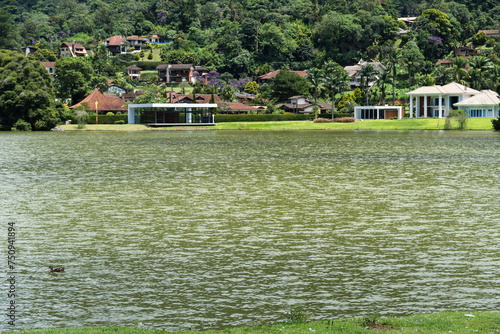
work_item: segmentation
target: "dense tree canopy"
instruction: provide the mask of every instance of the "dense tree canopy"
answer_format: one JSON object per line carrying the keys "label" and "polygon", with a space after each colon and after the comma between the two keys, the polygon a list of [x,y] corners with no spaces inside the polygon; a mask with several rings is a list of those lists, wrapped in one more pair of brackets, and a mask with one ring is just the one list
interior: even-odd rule
{"label": "dense tree canopy", "polygon": [[73,105],[84,99],[91,89],[90,85],[93,74],[93,70],[90,64],[84,59],[80,57],[76,58],[67,57],[61,59],[56,62],[56,68],[54,78],[59,97],[64,100],[70,98]]}
{"label": "dense tree canopy", "polygon": [[[316,68],[323,72],[321,86],[313,90],[314,100],[323,99],[339,105],[347,105],[336,95],[346,88],[347,76],[342,67],[356,64],[360,59],[381,61],[391,75],[364,75],[380,82],[371,89],[365,84],[357,93],[356,102],[385,101],[387,86],[392,86],[392,94],[386,95],[395,103],[402,93],[416,84],[444,84],[454,79],[474,87],[500,90],[500,40],[477,31],[500,28],[500,5],[494,0],[351,0],[123,0],[119,1],[99,0],[0,0],[0,48],[20,51],[22,46],[34,46],[38,50],[30,57],[42,61],[54,61],[61,42],[77,42],[87,48],[90,56],[85,59],[58,59],[54,80],[56,96],[63,100],[71,98],[73,102],[78,102],[94,88],[105,89],[107,81],[113,78],[130,91],[139,84],[126,79],[125,68],[134,62],[145,61],[138,66],[148,71],[155,70],[158,53],[163,63],[192,63],[219,72],[221,86],[194,87],[203,90],[211,89],[230,100],[234,91],[241,91],[258,76],[278,69],[309,70]],[[274,99],[284,100],[292,95],[306,95],[309,91],[306,80],[288,71],[283,71],[274,81],[251,90],[257,95],[255,100],[267,104]],[[113,35],[144,35],[156,32],[167,45],[149,46],[143,53],[110,55],[102,40]],[[453,59],[453,52],[457,46],[471,45],[481,48],[481,59]],[[449,69],[434,66],[438,59],[449,58],[452,64]],[[397,18],[407,16],[418,17],[412,26]],[[238,88],[232,84],[240,79],[246,80],[245,85]],[[151,72],[148,80],[154,79]]]}
{"label": "dense tree canopy", "polygon": [[27,130],[31,129],[36,130],[48,130],[54,127],[60,120],[62,105],[55,102],[55,99],[51,79],[47,71],[38,61],[30,59],[21,54],[12,51],[0,50],[0,130],[9,130],[14,127]]}
{"label": "dense tree canopy", "polygon": [[292,96],[297,95],[308,95],[309,90],[309,86],[307,80],[299,75],[286,69],[282,69],[276,76],[272,81],[270,85],[275,97],[279,101],[283,101]]}
{"label": "dense tree canopy", "polygon": [[115,2],[103,0],[57,0],[53,1],[31,0],[0,0],[0,20],[3,29],[0,39],[0,47],[14,49],[39,42],[41,49],[56,51],[62,41],[82,43],[86,48],[96,48],[99,41],[114,35],[142,35],[154,32],[165,36],[179,45],[167,48],[162,54],[164,61],[192,61],[238,75],[240,71],[245,75],[251,74],[258,66],[269,63],[276,69],[285,64],[295,69],[317,67],[329,58],[345,66],[362,58],[378,56],[379,51],[396,40],[399,27],[408,28],[402,23],[398,23],[397,18],[403,16],[418,16],[412,35],[423,55],[430,61],[444,57],[458,44],[465,44],[479,29],[498,29],[500,25],[500,6],[495,0],[440,0],[430,1],[418,0],[410,2],[406,0],[335,0],[329,1],[303,0],[126,0]]}

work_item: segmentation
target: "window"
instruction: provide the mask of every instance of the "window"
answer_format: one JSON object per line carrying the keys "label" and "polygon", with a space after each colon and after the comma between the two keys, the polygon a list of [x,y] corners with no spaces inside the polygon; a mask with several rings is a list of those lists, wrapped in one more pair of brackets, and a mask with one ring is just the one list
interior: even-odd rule
{"label": "window", "polygon": [[471,109],[469,112],[469,117],[474,118],[481,118],[486,117],[486,111],[482,109]]}
{"label": "window", "polygon": [[[434,104],[434,106],[439,106],[439,98],[435,98],[433,102]],[[441,100],[442,105],[446,104],[445,103],[445,101],[443,97]]]}

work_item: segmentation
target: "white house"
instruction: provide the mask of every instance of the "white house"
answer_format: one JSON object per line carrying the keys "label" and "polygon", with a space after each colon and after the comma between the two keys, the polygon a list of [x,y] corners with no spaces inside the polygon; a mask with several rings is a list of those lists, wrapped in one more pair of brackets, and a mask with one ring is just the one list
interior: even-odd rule
{"label": "white house", "polygon": [[[344,67],[349,76],[349,82],[351,87],[361,87],[361,75],[358,74],[365,65],[371,64],[375,69],[381,73],[385,72],[387,70],[385,66],[380,62],[371,62],[360,59],[356,65]],[[374,81],[371,81],[367,84],[371,87],[374,83]]]}
{"label": "white house", "polygon": [[499,117],[500,107],[500,99],[498,93],[490,90],[484,90],[480,92],[480,93],[460,102],[454,103],[454,106],[459,108],[465,110],[470,118],[492,118]]}
{"label": "white house", "polygon": [[457,103],[467,100],[476,95],[481,94],[481,92],[459,84],[455,82],[453,82],[443,86],[438,85],[432,86],[423,86],[407,93],[410,97],[410,119],[415,115],[416,118],[438,117],[440,118],[445,117],[450,109],[458,109]]}

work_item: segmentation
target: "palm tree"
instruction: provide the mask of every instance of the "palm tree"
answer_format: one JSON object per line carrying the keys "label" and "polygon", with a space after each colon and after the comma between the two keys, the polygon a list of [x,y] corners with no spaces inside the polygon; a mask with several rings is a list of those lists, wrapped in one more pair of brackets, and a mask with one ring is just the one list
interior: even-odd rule
{"label": "palm tree", "polygon": [[380,72],[371,64],[368,64],[364,66],[361,66],[361,70],[357,74],[361,76],[361,83],[363,86],[363,82],[365,86],[366,98],[367,102],[365,103],[368,105],[369,94],[369,90],[368,89],[370,81],[376,77]]}
{"label": "palm tree", "polygon": [[499,84],[500,74],[500,65],[494,65],[488,72],[489,75],[488,88],[492,90],[496,90],[497,85]]}
{"label": "palm tree", "polygon": [[470,77],[474,88],[481,91],[484,73],[488,72],[493,66],[493,65],[489,58],[482,56],[475,56],[469,61],[470,69],[467,71]]}
{"label": "palm tree", "polygon": [[429,61],[423,61],[420,67],[420,73],[425,75],[432,74],[435,68],[433,62]]}
{"label": "palm tree", "polygon": [[331,99],[332,111],[332,120],[334,117],[334,111],[336,98],[335,98],[337,94],[343,92],[349,88],[349,77],[347,72],[338,64],[332,61],[325,63],[324,70],[324,86],[328,93]]}
{"label": "palm tree", "polygon": [[435,79],[435,83],[440,85],[444,85],[449,82],[450,74],[451,73],[447,72],[447,68],[443,66],[437,66],[432,74]]}
{"label": "palm tree", "polygon": [[392,77],[390,73],[391,72],[386,71],[380,73],[377,80],[375,81],[375,85],[379,87],[381,91],[381,105],[385,105],[385,97],[386,93],[385,90],[385,86],[391,82]]}
{"label": "palm tree", "polygon": [[452,61],[452,66],[449,68],[445,70],[446,74],[450,74],[452,78],[452,80],[462,84],[465,83],[466,78],[468,78],[468,74],[466,70],[465,69],[467,66],[467,60],[462,57],[458,57],[460,58],[457,58]]}
{"label": "palm tree", "polygon": [[389,62],[390,66],[389,70],[392,71],[392,77],[393,83],[392,81],[393,93],[393,105],[395,105],[395,90],[397,73],[396,66],[401,60],[401,53],[397,48],[393,47],[388,53],[385,59]]}
{"label": "palm tree", "polygon": [[[307,79],[310,85],[314,99],[314,105],[317,106],[318,102],[317,103],[318,94],[321,90],[323,87],[323,76],[321,71],[317,68],[313,68],[305,72],[309,73],[308,74]],[[315,119],[317,116],[317,108],[315,108]]]}

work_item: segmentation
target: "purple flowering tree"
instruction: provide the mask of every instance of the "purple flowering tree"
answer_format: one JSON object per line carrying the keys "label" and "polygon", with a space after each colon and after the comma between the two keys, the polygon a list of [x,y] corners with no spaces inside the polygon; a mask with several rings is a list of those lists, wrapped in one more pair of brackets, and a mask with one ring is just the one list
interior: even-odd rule
{"label": "purple flowering tree", "polygon": [[167,21],[166,16],[167,16],[166,12],[162,11],[161,11],[157,13],[157,21],[160,25],[164,25],[166,22]]}
{"label": "purple flowering tree", "polygon": [[250,83],[251,79],[252,78],[247,77],[237,80],[233,80],[228,82],[228,83],[234,91],[240,92],[244,91],[245,88],[249,81]]}
{"label": "purple flowering tree", "polygon": [[[206,79],[207,81],[204,87],[213,93],[215,93],[221,90],[224,86],[223,82],[219,80],[220,73],[215,71],[210,71],[210,72],[206,74]],[[200,81],[203,82],[205,81]]]}

